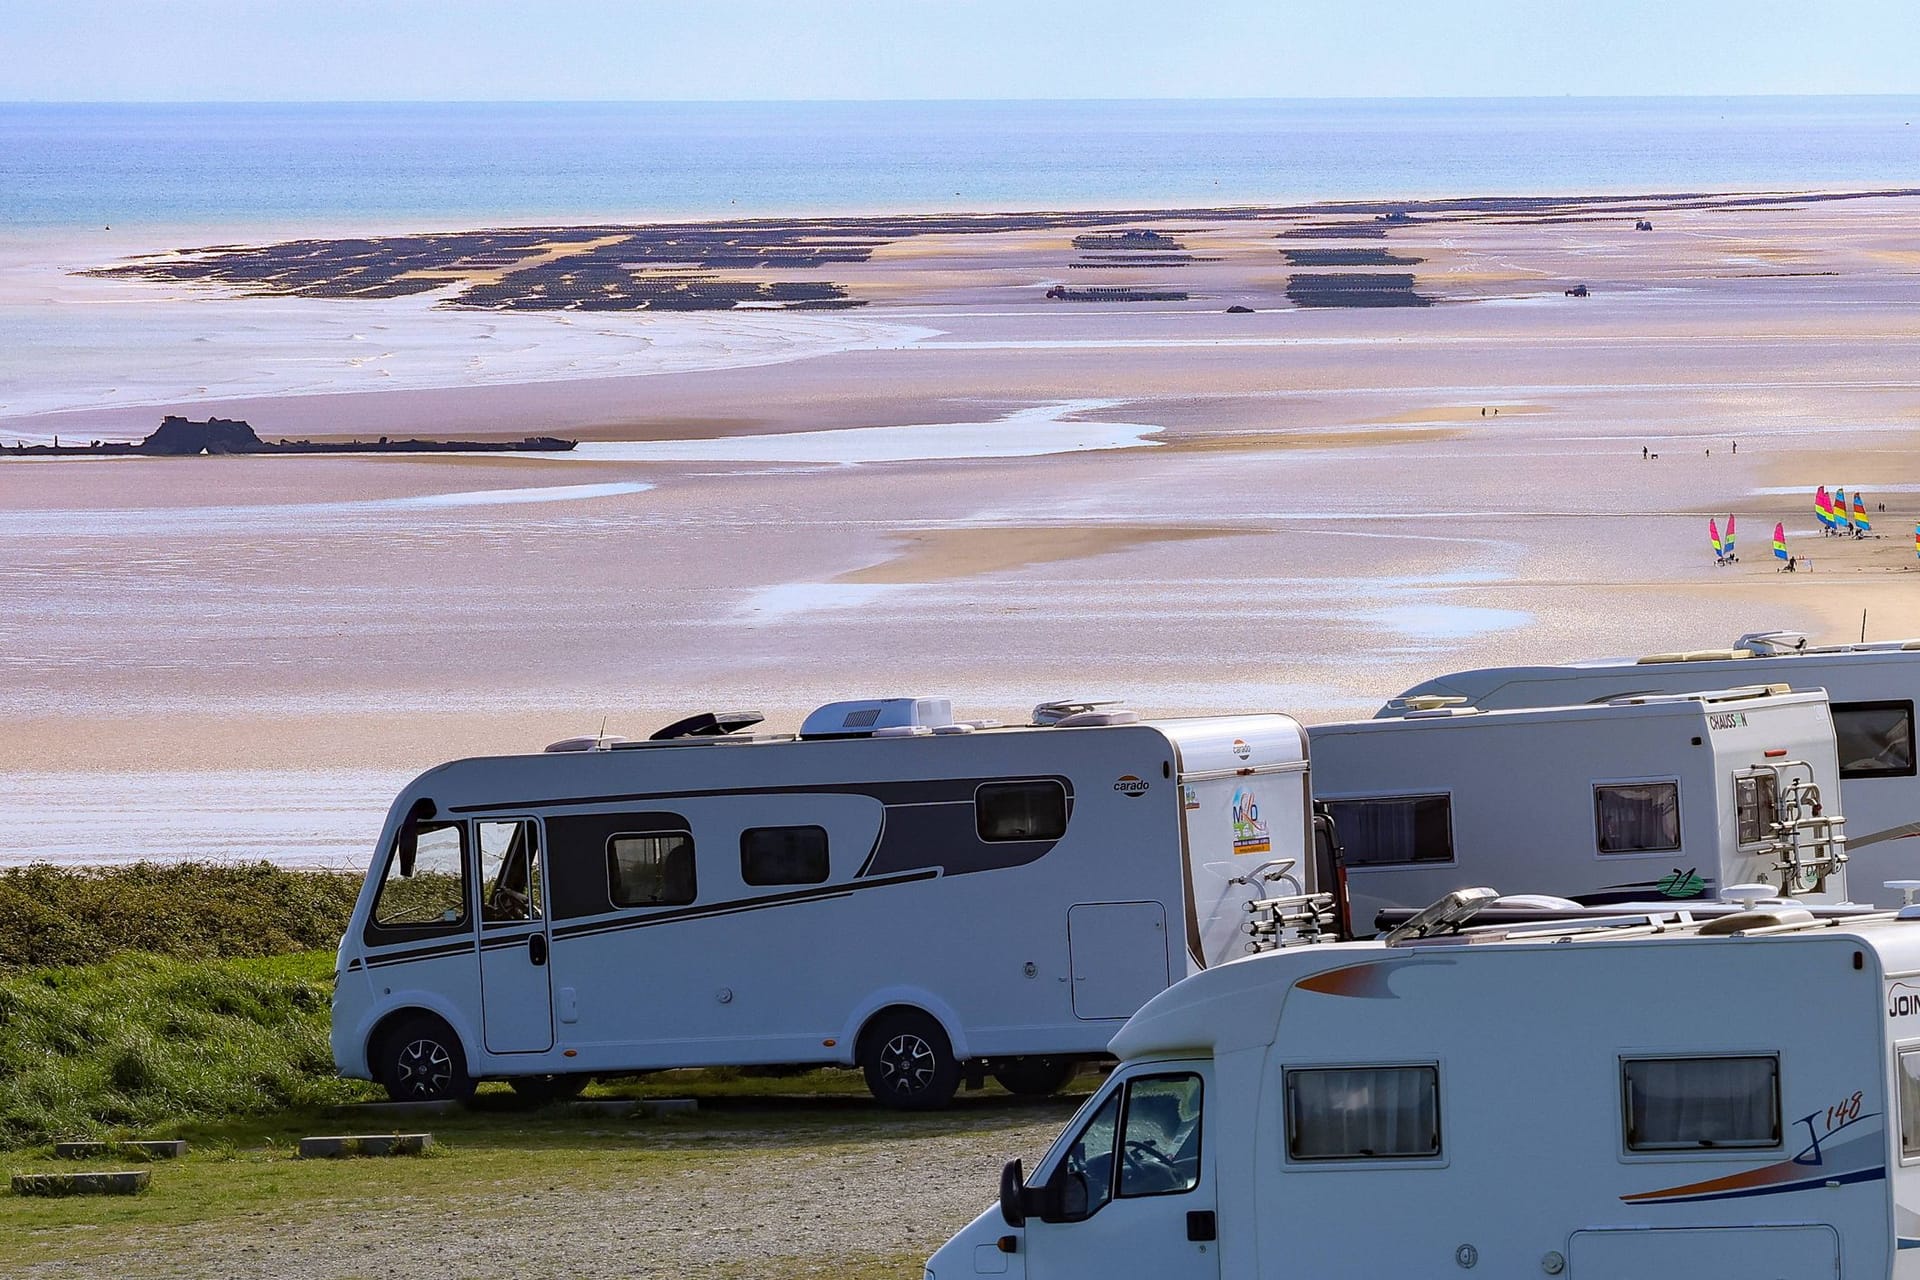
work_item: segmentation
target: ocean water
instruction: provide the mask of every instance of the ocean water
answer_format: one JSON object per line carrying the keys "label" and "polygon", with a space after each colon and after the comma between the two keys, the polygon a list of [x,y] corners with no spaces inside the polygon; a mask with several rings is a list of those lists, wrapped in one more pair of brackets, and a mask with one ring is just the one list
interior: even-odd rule
{"label": "ocean water", "polygon": [[1350,197],[1835,188],[1910,185],[1920,174],[1920,97],[1771,98],[835,103],[409,104],[0,104],[0,234],[97,227],[291,227],[323,225],[471,225],[477,220],[639,219],[878,211],[1125,207],[1294,202]]}

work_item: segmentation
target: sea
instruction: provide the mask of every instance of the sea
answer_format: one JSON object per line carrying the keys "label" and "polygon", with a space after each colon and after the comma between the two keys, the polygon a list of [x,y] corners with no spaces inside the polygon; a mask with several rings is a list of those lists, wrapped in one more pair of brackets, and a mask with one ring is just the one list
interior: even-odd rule
{"label": "sea", "polygon": [[1920,175],[1920,97],[1567,98],[1548,99],[386,104],[0,104],[0,235],[99,227],[294,229],[345,226],[467,226],[484,222],[641,220],[861,212],[1123,208],[1289,203],[1344,198],[1858,188],[1909,185]]}

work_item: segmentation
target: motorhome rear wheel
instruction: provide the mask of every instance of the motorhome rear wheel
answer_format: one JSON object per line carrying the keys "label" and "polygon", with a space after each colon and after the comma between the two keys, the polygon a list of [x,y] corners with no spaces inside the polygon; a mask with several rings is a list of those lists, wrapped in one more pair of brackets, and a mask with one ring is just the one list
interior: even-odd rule
{"label": "motorhome rear wheel", "polygon": [[860,1061],[869,1090],[886,1105],[902,1109],[930,1109],[947,1105],[959,1086],[960,1068],[952,1053],[949,1038],[936,1021],[924,1013],[910,1010],[887,1015],[873,1023],[862,1040]]}
{"label": "motorhome rear wheel", "polygon": [[465,1054],[458,1038],[443,1020],[431,1014],[412,1014],[396,1024],[381,1039],[377,1065],[380,1079],[392,1099],[399,1101],[467,1100],[474,1092],[475,1082],[468,1072]]}
{"label": "motorhome rear wheel", "polygon": [[1035,1097],[1049,1096],[1063,1088],[1079,1073],[1080,1060],[1069,1057],[1025,1057],[1006,1061],[998,1065],[992,1073],[994,1080],[1009,1092],[1018,1096]]}

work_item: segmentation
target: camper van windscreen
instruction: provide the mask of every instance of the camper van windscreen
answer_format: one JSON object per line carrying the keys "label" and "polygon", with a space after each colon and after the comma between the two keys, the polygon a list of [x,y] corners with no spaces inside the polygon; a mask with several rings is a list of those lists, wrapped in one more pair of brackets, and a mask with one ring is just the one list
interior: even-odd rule
{"label": "camper van windscreen", "polygon": [[1920,1158],[1920,1047],[1903,1049],[1899,1053],[1899,1095],[1902,1154],[1903,1159]]}
{"label": "camper van windscreen", "polygon": [[1831,709],[1842,779],[1915,776],[1916,766],[1912,700],[1833,703]]}
{"label": "camper van windscreen", "polygon": [[1430,1065],[1287,1070],[1285,1074],[1288,1155],[1293,1161],[1430,1158],[1441,1152],[1438,1107],[1438,1068]]}
{"label": "camper van windscreen", "polygon": [[464,924],[468,916],[463,824],[455,824],[419,827],[415,834],[416,850],[409,873],[397,849],[390,861],[372,912],[374,925],[384,928],[454,927]]}
{"label": "camper van windscreen", "polygon": [[1680,823],[1678,808],[1678,783],[1670,781],[1595,785],[1594,790],[1597,851],[1604,854],[1677,851],[1681,848]]}
{"label": "camper van windscreen", "polygon": [[1747,1056],[1627,1059],[1622,1062],[1627,1149],[1635,1153],[1712,1148],[1769,1148],[1781,1142],[1778,1058],[1772,1055]]}

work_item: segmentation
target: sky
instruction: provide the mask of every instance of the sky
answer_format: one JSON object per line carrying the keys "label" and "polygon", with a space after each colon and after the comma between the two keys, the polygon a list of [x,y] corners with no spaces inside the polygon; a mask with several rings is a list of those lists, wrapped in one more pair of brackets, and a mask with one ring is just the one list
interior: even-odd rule
{"label": "sky", "polygon": [[1920,93],[1920,1],[1908,0],[1230,0],[1149,3],[1139,0],[249,0],[0,0],[0,101],[541,100],[1446,97]]}

